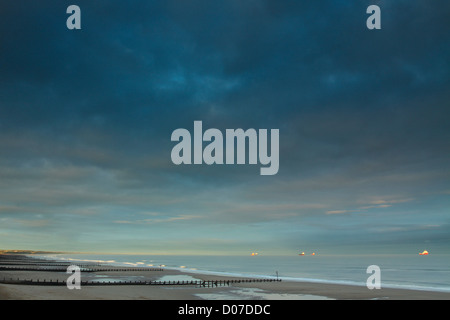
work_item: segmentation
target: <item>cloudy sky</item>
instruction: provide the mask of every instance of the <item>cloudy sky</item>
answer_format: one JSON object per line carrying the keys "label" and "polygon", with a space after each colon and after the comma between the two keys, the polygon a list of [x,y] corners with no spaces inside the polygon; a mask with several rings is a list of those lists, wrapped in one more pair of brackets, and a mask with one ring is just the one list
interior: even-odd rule
{"label": "cloudy sky", "polygon": [[[450,252],[450,4],[447,0],[281,1],[258,0],[202,1],[31,1],[3,1],[0,5],[0,249],[197,254],[201,253],[246,254],[250,252],[294,254],[299,251],[338,252]],[[193,121],[201,120],[205,128],[280,129],[280,167],[277,175],[260,176],[260,165],[173,165],[171,133],[179,127],[193,131]],[[381,6],[381,30],[366,29],[367,9],[372,3]],[[68,30],[66,7],[76,3],[81,9],[81,30]]]}

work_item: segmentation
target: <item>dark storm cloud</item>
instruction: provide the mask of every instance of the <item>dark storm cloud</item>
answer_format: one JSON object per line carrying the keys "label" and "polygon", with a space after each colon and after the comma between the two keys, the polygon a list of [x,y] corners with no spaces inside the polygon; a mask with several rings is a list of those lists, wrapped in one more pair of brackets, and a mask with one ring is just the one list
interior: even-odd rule
{"label": "dark storm cloud", "polygon": [[[446,4],[425,6],[420,3],[408,4],[406,12],[401,5],[390,7],[382,19],[392,37],[385,37],[383,33],[375,34],[357,26],[365,23],[364,5],[335,4],[331,0],[315,5],[290,2],[278,4],[272,2],[256,1],[244,4],[234,1],[224,3],[197,1],[180,4],[172,2],[157,3],[139,2],[135,6],[99,1],[93,4],[80,2],[83,12],[83,30],[77,33],[68,31],[62,23],[66,17],[59,14],[65,5],[34,4],[26,11],[23,4],[9,5],[8,18],[4,23],[11,32],[5,32],[2,56],[5,66],[2,73],[10,100],[10,113],[3,115],[10,119],[16,116],[35,124],[59,121],[66,123],[109,120],[115,128],[128,130],[131,125],[137,130],[148,124],[178,122],[179,118],[203,116],[213,103],[223,112],[218,114],[231,122],[235,116],[244,123],[253,115],[257,121],[264,121],[265,112],[279,122],[288,121],[287,115],[313,107],[315,113],[334,107],[358,109],[368,107],[394,93],[403,95],[402,90],[411,90],[416,82],[443,86],[448,80],[446,55],[449,49],[442,42],[445,30]],[[31,104],[22,104],[22,92],[29,93]]]}

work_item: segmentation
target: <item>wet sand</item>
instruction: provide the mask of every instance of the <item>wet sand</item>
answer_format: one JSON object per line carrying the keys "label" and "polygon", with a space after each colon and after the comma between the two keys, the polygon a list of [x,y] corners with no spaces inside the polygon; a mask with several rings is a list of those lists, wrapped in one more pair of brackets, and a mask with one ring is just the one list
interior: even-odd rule
{"label": "wet sand", "polygon": [[[65,281],[69,275],[62,271],[18,270],[0,270],[0,299],[27,300],[126,300],[130,299],[169,300],[305,300],[340,299],[362,300],[373,299],[418,300],[450,300],[450,293],[442,292],[385,288],[370,290],[364,286],[289,281],[273,282],[257,282],[235,283],[229,286],[205,287],[194,285],[110,285],[82,286],[80,290],[75,289],[69,290],[65,285],[53,286],[13,284],[1,283],[3,279],[49,279]],[[109,281],[116,281],[199,280],[225,280],[236,279],[235,277],[221,276],[209,274],[191,273],[184,271],[165,269],[161,271],[98,271],[81,274],[82,280]],[[22,257],[21,267],[31,267],[37,260]],[[44,267],[37,265],[33,265],[39,269]]]}

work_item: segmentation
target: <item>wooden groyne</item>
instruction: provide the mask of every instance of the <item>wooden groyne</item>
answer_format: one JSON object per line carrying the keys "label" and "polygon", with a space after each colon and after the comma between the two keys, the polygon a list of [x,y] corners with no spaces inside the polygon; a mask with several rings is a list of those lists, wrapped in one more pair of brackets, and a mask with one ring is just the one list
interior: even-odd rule
{"label": "wooden groyne", "polygon": [[0,260],[0,265],[3,266],[54,266],[67,267],[71,265],[76,265],[80,267],[95,267],[108,266],[104,264],[87,264],[67,263],[50,263],[52,262],[47,263],[41,262],[43,263],[23,262],[13,262],[9,261],[5,262]]}
{"label": "wooden groyne", "polygon": [[[184,286],[207,287],[215,287],[230,286],[243,283],[278,282],[282,280],[271,278],[251,278],[237,279],[233,278],[217,280],[174,280],[168,281],[144,279],[138,280],[126,280],[128,272],[158,272],[165,271],[165,268],[133,267],[118,267],[105,264],[90,263],[84,264],[77,264],[74,262],[66,262],[47,260],[41,260],[23,257],[2,255],[0,258],[0,271],[13,271],[14,273],[6,273],[0,276],[0,284],[26,285],[41,286],[67,286],[67,281],[56,274],[57,273],[67,273],[67,267],[71,265],[76,265],[81,273],[110,272],[121,272],[117,277],[123,277],[123,280],[119,279],[103,280],[92,279],[79,282],[81,286],[119,286],[123,285],[132,286],[146,285],[163,286]],[[49,272],[48,278],[25,278],[30,276],[20,271]],[[35,276],[43,277],[43,273]]]}
{"label": "wooden groyne", "polygon": [[[131,267],[123,268],[109,268],[105,267],[97,268],[93,268],[89,266],[77,265],[80,269],[81,272],[135,272],[140,271],[138,272],[147,271],[165,271],[161,268],[129,268]],[[27,271],[62,272],[66,272],[67,268],[63,268],[50,266],[40,267],[33,267],[11,266],[0,266],[0,271]]]}
{"label": "wooden groyne", "polygon": [[[80,286],[106,286],[129,285],[142,285],[175,286],[185,286],[208,287],[230,286],[234,284],[247,283],[276,282],[280,282],[282,279],[231,279],[227,280],[198,280],[176,281],[115,281],[117,280],[109,281],[81,281]],[[0,283],[5,284],[28,285],[53,286],[66,286],[67,282],[64,280],[40,279],[19,279],[21,278],[13,279],[8,279],[4,278],[0,279]]]}

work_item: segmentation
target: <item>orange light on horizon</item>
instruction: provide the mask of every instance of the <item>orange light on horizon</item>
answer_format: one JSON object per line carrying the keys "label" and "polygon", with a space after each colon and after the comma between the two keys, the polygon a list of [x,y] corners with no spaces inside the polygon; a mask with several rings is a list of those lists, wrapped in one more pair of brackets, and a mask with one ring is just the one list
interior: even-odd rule
{"label": "orange light on horizon", "polygon": [[426,250],[422,251],[424,252],[419,253],[419,255],[427,255],[430,253]]}
{"label": "orange light on horizon", "polygon": [[252,251],[251,256],[256,256],[259,254],[257,252],[253,252]]}

